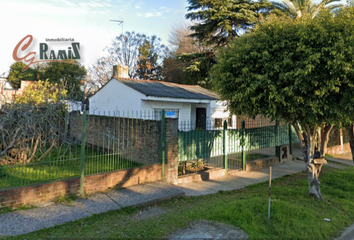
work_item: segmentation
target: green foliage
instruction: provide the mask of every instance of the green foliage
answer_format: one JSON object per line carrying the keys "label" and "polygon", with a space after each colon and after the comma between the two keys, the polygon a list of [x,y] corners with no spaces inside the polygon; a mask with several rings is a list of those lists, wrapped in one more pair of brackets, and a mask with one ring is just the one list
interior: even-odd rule
{"label": "green foliage", "polygon": [[59,86],[58,82],[54,84],[49,82],[48,80],[44,81],[38,80],[40,81],[35,82],[30,85],[24,90],[23,94],[18,97],[15,99],[15,103],[25,103],[34,105],[38,105],[48,103],[53,104],[65,99],[67,95],[67,90],[64,88]]}
{"label": "green foliage", "polygon": [[241,35],[246,31],[253,27],[258,21],[261,12],[266,12],[271,5],[269,2],[263,0],[259,1],[243,0],[188,0],[189,5],[187,8],[188,12],[185,18],[198,22],[189,28],[195,32],[189,36],[197,38],[201,42],[213,46],[223,46],[229,43],[233,39]]}
{"label": "green foliage", "polygon": [[73,64],[61,62],[50,62],[46,64],[44,77],[51,83],[55,84],[64,85],[67,92],[69,98],[75,100],[83,100],[84,94],[81,88],[83,81],[86,77],[86,71],[85,67],[80,65],[80,63],[76,60],[69,60],[71,59],[65,61],[71,61]]}
{"label": "green foliage", "polygon": [[209,77],[209,72],[211,68],[216,62],[216,60],[213,51],[208,51],[210,52],[195,53],[191,54],[183,54],[179,56],[179,60],[180,60],[188,65],[184,67],[185,78],[186,78],[185,82],[188,84],[196,85],[197,84],[205,88],[209,89],[213,88],[212,87]]}
{"label": "green foliage", "polygon": [[242,35],[250,29],[254,27],[255,24],[259,22],[259,18],[263,12],[267,12],[271,5],[269,2],[263,0],[259,1],[243,0],[188,0],[189,5],[187,8],[188,12],[186,18],[195,22],[190,28],[192,31],[190,37],[197,40],[200,45],[210,47],[199,53],[191,53],[181,54],[178,58],[188,65],[184,69],[186,78],[191,80],[189,84],[196,84],[211,89],[211,84],[209,74],[211,68],[216,62],[214,52],[218,52],[217,47],[224,46],[234,39]]}
{"label": "green foliage", "polygon": [[138,47],[139,53],[139,59],[137,63],[137,68],[136,73],[139,79],[162,80],[162,69],[161,60],[167,51],[168,50],[166,46],[160,43],[161,40],[155,36],[145,39],[143,43]]}
{"label": "green foliage", "polygon": [[20,86],[21,80],[33,81],[37,81],[39,79],[48,79],[49,83],[55,84],[64,85],[69,98],[75,100],[82,100],[84,95],[84,94],[81,88],[83,84],[87,72],[84,66],[81,66],[77,60],[73,60],[69,59],[69,61],[73,64],[61,62],[49,62],[41,65],[37,65],[33,68],[28,68],[26,71],[22,72],[22,70],[26,65],[21,62],[17,62],[11,65],[10,70],[9,76],[9,80],[14,88],[19,88]]}
{"label": "green foliage", "polygon": [[286,18],[269,17],[269,20],[260,25],[251,33],[234,40],[230,46],[219,53],[217,58],[218,62],[212,70],[212,79],[216,90],[220,92],[223,99],[228,100],[230,109],[232,113],[245,115],[253,117],[258,114],[289,123],[297,121],[310,125],[342,121],[347,116],[348,108],[354,112],[352,106],[347,106],[354,98],[353,70],[354,64],[353,32],[354,14],[353,9],[347,9],[334,16],[328,12],[324,12],[314,19],[304,17],[297,20]]}
{"label": "green foliage", "polygon": [[67,195],[58,197],[53,201],[56,203],[60,203],[70,205],[78,198],[78,196],[74,194],[69,194]]}
{"label": "green foliage", "polygon": [[21,80],[34,81],[37,79],[37,70],[32,68],[28,68],[27,70],[23,72],[22,69],[27,65],[22,62],[14,62],[10,67],[10,69],[8,79],[12,86],[12,87],[16,88],[20,88],[21,82]]}

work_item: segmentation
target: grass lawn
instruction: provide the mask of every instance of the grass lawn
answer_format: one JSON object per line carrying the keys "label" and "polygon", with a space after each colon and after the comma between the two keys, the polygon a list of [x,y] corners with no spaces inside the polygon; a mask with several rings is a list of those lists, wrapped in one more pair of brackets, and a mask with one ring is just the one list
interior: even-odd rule
{"label": "grass lawn", "polygon": [[[25,186],[48,181],[66,179],[80,176],[81,157],[81,151],[80,146],[73,146],[69,151],[65,151],[65,153],[61,153],[60,150],[53,150],[47,157],[43,158],[40,162],[23,165],[7,166],[0,166],[0,189],[14,187]],[[100,173],[136,167],[141,166],[142,165],[122,157],[118,154],[100,153],[91,148],[86,149],[85,162],[85,175]]]}
{"label": "grass lawn", "polygon": [[[180,228],[187,227],[189,223],[202,219],[221,222],[242,229],[249,234],[250,239],[296,239],[300,238],[315,239],[332,239],[338,236],[342,230],[354,222],[354,168],[349,167],[343,171],[324,166],[321,177],[322,189],[325,200],[320,202],[309,197],[308,190],[307,173],[303,172],[272,181],[272,197],[271,220],[267,221],[268,191],[268,182],[246,187],[245,189],[228,192],[220,192],[216,194],[199,197],[184,197],[163,202],[154,206],[161,210],[159,214],[143,218],[136,217],[145,207],[132,207],[92,216],[84,219],[47,229],[9,239],[87,238],[130,238],[134,239],[141,238],[161,238],[175,231]],[[326,222],[323,218],[329,218],[332,222]]]}

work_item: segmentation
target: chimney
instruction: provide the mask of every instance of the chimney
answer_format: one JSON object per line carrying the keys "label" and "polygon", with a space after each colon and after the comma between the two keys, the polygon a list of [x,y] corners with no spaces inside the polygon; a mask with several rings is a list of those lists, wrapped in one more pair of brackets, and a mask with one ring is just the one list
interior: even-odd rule
{"label": "chimney", "polygon": [[114,66],[113,67],[113,77],[129,78],[128,71],[128,66],[120,65],[116,65]]}

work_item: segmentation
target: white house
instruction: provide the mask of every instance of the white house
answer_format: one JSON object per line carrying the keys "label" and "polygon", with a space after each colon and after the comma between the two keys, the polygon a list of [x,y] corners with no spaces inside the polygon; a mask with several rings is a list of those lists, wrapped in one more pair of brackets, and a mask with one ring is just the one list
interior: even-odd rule
{"label": "white house", "polygon": [[137,117],[147,119],[159,119],[163,108],[166,112],[165,117],[178,118],[180,129],[209,128],[213,128],[218,114],[214,114],[216,108],[226,108],[217,104],[219,97],[216,93],[196,85],[186,85],[154,80],[141,80],[128,78],[126,67],[119,66],[114,68],[114,77],[92,96],[89,99],[89,113],[92,115],[99,115],[127,117]]}

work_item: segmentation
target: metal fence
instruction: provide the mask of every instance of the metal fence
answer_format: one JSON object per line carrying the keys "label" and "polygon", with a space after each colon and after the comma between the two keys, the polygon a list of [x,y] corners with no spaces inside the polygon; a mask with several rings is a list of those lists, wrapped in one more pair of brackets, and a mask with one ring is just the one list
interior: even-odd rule
{"label": "metal fence", "polygon": [[54,117],[52,112],[46,110],[46,115],[38,109],[23,109],[15,115],[10,116],[5,113],[0,114],[0,154],[0,189],[18,187],[59,180],[64,180],[81,176],[108,172],[161,163],[161,121],[152,119],[153,113],[125,113],[109,116],[87,115],[77,112],[72,113],[58,112]]}
{"label": "metal fence", "polygon": [[[157,163],[162,163],[166,156],[166,135],[165,116],[175,111],[162,110],[152,112],[104,113],[97,112],[93,115],[88,115],[77,112],[68,113],[60,106],[53,107],[31,106],[21,109],[11,106],[7,108],[2,108],[0,114],[0,189],[25,186],[52,181],[81,177],[82,180],[85,175],[97,174],[151,165]],[[277,155],[278,146],[289,143],[289,137],[292,136],[293,142],[297,141],[296,134],[286,125],[259,118],[254,120],[237,118],[229,121],[228,127],[219,120],[207,123],[193,122],[178,123],[178,159],[180,163],[179,172],[184,174],[206,168],[217,168],[236,169],[243,168],[246,161],[273,156]]]}
{"label": "metal fence", "polygon": [[[179,150],[178,155],[181,168],[188,168],[188,164],[194,166],[196,161],[203,162],[204,167],[212,168],[244,169],[245,162],[275,156],[279,156],[279,146],[287,144],[291,141],[294,143],[299,142],[295,132],[289,125],[282,124],[259,117],[255,119],[238,119],[235,121],[225,121],[221,127],[219,123],[211,122],[207,123],[204,129],[198,129],[195,122],[183,122],[179,123],[179,140],[178,144]],[[180,174],[188,173],[189,172],[181,169]]]}

